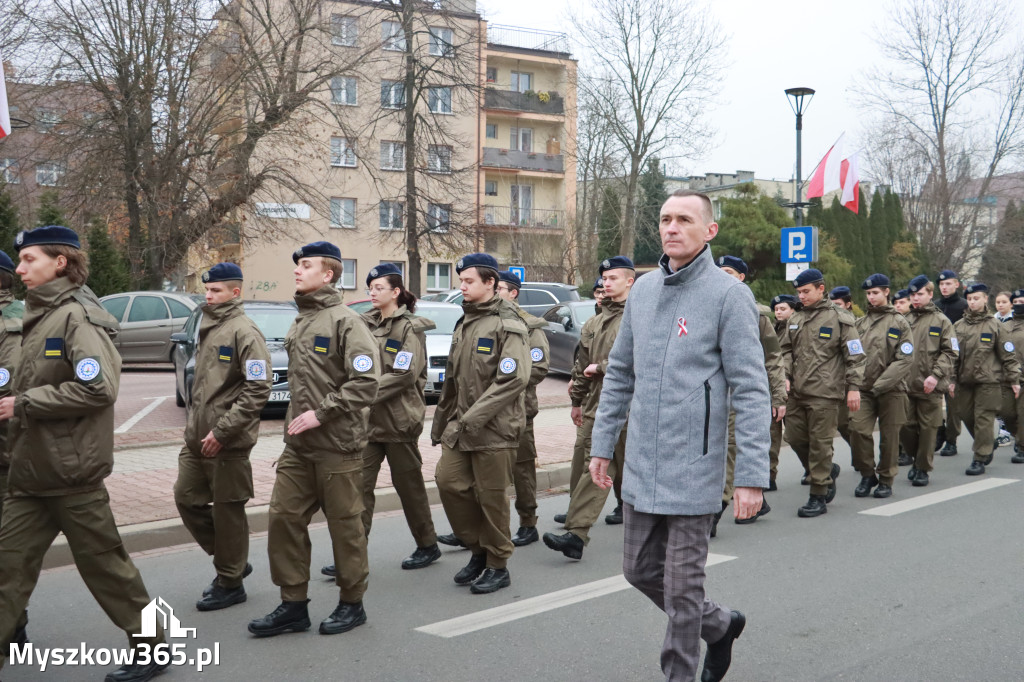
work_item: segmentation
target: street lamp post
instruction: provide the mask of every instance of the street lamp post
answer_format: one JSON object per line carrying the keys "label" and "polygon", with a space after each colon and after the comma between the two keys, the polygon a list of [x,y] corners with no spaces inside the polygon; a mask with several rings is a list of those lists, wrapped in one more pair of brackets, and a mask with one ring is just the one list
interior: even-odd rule
{"label": "street lamp post", "polygon": [[802,128],[802,114],[809,104],[815,93],[814,89],[803,87],[785,89],[785,93],[791,100],[790,105],[796,116],[796,202],[786,205],[795,208],[795,215],[796,227],[803,226],[803,207],[810,204],[802,201],[802,148],[801,144]]}

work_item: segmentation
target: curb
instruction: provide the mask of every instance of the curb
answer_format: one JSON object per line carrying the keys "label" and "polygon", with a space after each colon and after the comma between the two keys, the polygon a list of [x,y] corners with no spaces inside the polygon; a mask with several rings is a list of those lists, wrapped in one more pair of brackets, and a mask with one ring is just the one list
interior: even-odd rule
{"label": "curb", "polygon": [[[131,554],[181,545],[195,545],[194,540],[179,518],[173,518],[118,527],[125,549]],[[570,484],[571,461],[548,465],[537,469],[537,489],[538,493]],[[64,536],[59,534],[44,558],[43,569],[50,569],[74,564],[74,559]],[[401,503],[394,487],[376,489],[375,515],[402,510]],[[269,505],[246,507],[247,515],[251,534],[266,533],[268,525]],[[432,506],[440,503],[436,482],[430,481],[425,484],[428,500]],[[321,510],[311,519],[311,524],[327,522]]]}

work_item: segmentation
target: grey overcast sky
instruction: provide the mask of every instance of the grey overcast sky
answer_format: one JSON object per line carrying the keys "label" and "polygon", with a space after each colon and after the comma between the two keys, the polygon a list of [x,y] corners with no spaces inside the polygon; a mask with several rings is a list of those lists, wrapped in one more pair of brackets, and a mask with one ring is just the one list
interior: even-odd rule
{"label": "grey overcast sky", "polygon": [[[682,175],[752,170],[758,178],[790,179],[795,173],[795,118],[783,90],[801,85],[817,91],[804,116],[803,171],[805,178],[844,129],[847,152],[855,150],[863,114],[858,109],[851,89],[857,75],[875,63],[876,49],[871,36],[873,27],[885,24],[887,0],[860,0],[856,3],[823,2],[819,0],[732,0],[712,3],[712,9],[728,39],[730,65],[722,80],[719,102],[710,115],[718,131],[714,151],[703,159],[675,161],[669,170]],[[492,23],[558,31],[571,32],[567,16],[571,0],[478,0],[478,10]]]}

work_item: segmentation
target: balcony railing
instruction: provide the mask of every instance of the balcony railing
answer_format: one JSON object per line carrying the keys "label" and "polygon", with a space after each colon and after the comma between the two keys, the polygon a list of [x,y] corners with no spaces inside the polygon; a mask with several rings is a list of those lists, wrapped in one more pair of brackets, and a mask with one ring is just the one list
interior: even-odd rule
{"label": "balcony railing", "polygon": [[558,173],[564,173],[564,162],[562,154],[547,154],[536,152],[525,152],[486,147],[483,150],[483,159],[482,163],[483,167],[501,168]]}
{"label": "balcony railing", "polygon": [[[529,93],[491,88],[486,88],[485,93],[485,108],[512,111],[519,111],[558,115],[563,115],[565,110],[563,97],[558,93],[553,91]],[[545,95],[548,101],[544,101],[541,97]]]}
{"label": "balcony railing", "polygon": [[483,224],[494,226],[509,226],[543,228],[559,228],[564,223],[564,212],[560,210],[525,208],[510,206],[483,206]]}
{"label": "balcony railing", "polygon": [[490,25],[487,29],[487,42],[492,45],[559,53],[568,55],[570,51],[568,38],[566,33],[546,31],[505,25]]}

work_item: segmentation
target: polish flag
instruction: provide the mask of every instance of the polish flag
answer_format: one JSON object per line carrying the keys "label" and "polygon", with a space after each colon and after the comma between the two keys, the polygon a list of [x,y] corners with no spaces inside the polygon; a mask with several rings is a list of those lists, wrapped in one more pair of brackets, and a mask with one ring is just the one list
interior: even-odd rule
{"label": "polish flag", "polygon": [[10,135],[11,127],[4,74],[2,54],[0,57],[0,140]]}
{"label": "polish flag", "polygon": [[848,158],[842,161],[841,168],[841,184],[843,192],[840,201],[841,204],[855,213],[858,213],[859,203],[859,172],[858,153],[855,153]]}
{"label": "polish flag", "polygon": [[842,134],[819,163],[812,175],[808,183],[806,195],[808,199],[816,197],[821,197],[828,193],[842,188],[841,175],[842,149],[843,136]]}

